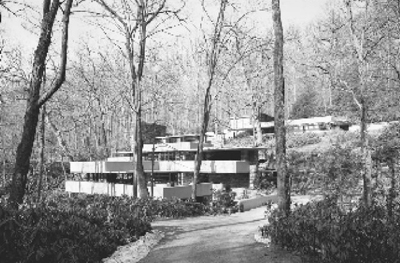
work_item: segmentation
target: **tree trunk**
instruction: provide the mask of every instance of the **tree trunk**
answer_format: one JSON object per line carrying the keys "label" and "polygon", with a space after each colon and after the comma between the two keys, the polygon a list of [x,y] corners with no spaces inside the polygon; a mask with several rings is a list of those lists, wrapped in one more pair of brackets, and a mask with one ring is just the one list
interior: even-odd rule
{"label": "tree trunk", "polygon": [[192,193],[192,199],[196,200],[197,185],[198,179],[200,172],[202,161],[204,142],[205,134],[207,131],[211,108],[211,89],[214,80],[217,63],[218,56],[220,47],[219,48],[221,34],[224,22],[224,14],[227,4],[227,0],[220,0],[220,7],[217,20],[214,29],[214,33],[212,41],[212,44],[209,56],[208,71],[208,80],[205,97],[204,98],[203,117],[200,134],[200,140],[197,149],[195,157],[195,166],[193,178]]}
{"label": "tree trunk", "polygon": [[[260,117],[261,109],[262,108],[258,107],[258,113],[256,123],[256,131],[257,133],[256,146],[261,146],[263,142],[263,137],[262,133]],[[263,150],[259,150],[258,153],[258,159],[266,159],[267,157],[266,152]],[[258,168],[257,166],[257,170],[258,172]]]}
{"label": "tree trunk", "polygon": [[45,123],[46,109],[45,104],[42,108],[41,124],[41,128],[40,139],[41,143],[40,154],[39,169],[38,188],[37,187],[38,193],[37,202],[40,202],[41,198],[42,185],[44,170],[44,160],[45,140]]}
{"label": "tree trunk", "polygon": [[[3,183],[3,187],[6,187],[7,183],[6,168],[6,156],[5,139],[5,135],[4,128],[2,128],[1,135],[2,144],[1,142],[2,148],[2,157],[3,155],[2,164],[2,169]],[[4,125],[2,118],[1,119],[3,112],[3,107],[1,107],[2,111],[1,110],[0,120],[0,124]]]}
{"label": "tree trunk", "polygon": [[138,92],[136,98],[136,104],[137,108],[136,115],[136,151],[134,155],[136,154],[136,173],[137,179],[138,195],[140,198],[144,198],[148,197],[147,184],[147,180],[145,172],[144,174],[143,161],[143,149],[142,126],[142,119],[141,94],[140,82],[136,85],[138,86],[137,90]]}
{"label": "tree trunk", "polygon": [[209,119],[211,107],[210,104],[210,97],[209,92],[210,94],[211,84],[212,80],[211,80],[208,87],[206,91],[206,96],[204,101],[203,116],[203,120],[201,128],[199,143],[197,149],[195,157],[195,167],[193,179],[192,192],[192,199],[195,200],[196,198],[197,186],[198,180],[200,173],[202,161],[203,153],[204,142],[205,138],[205,134],[207,130]]}
{"label": "tree trunk", "polygon": [[[256,131],[257,135],[256,140],[256,146],[261,146],[263,142],[263,138],[262,134],[261,123],[260,119],[261,115],[261,110],[260,106],[257,106],[256,119]],[[264,159],[264,157],[260,157],[260,156],[258,157]]]}
{"label": "tree trunk", "polygon": [[[131,150],[133,154],[132,158],[133,166],[133,195],[136,199],[138,196],[138,147],[137,143],[138,131],[138,125],[137,117],[138,117],[137,113],[133,110],[132,116],[132,120],[131,131],[132,135],[131,142]],[[135,105],[135,96],[136,86],[132,79],[132,105]]]}
{"label": "tree trunk", "polygon": [[365,101],[362,99],[360,103],[361,107],[360,112],[361,110],[361,126],[360,128],[362,161],[363,165],[362,169],[363,183],[363,201],[364,205],[368,207],[371,206],[372,202],[371,198],[372,194],[371,186],[372,174],[372,165],[371,152],[368,146],[368,140],[366,134],[367,133],[366,126],[366,108]]}
{"label": "tree trunk", "polygon": [[396,196],[396,192],[395,185],[396,187],[395,170],[395,163],[394,159],[391,159],[389,162],[389,168],[391,176],[391,184],[389,190],[389,192],[387,198],[387,205],[388,215],[390,219],[393,219],[393,206],[394,200]]}
{"label": "tree trunk", "polygon": [[286,142],[285,119],[285,90],[283,70],[283,29],[281,20],[280,1],[278,0],[272,0],[273,19],[273,23],[275,39],[273,56],[274,60],[274,83],[275,87],[274,96],[275,103],[274,112],[274,121],[276,145],[276,166],[278,177],[278,187],[279,209],[286,215],[288,215],[290,211],[290,195],[289,180],[287,172],[286,157]]}
{"label": "tree trunk", "polygon": [[9,201],[9,205],[14,209],[18,209],[18,204],[22,203],[25,192],[25,188],[30,164],[30,159],[32,152],[33,143],[35,138],[40,108],[61,86],[65,79],[65,74],[67,50],[69,16],[73,0],[68,0],[65,5],[63,20],[62,44],[60,69],[57,77],[50,90],[40,97],[40,92],[42,81],[48,50],[51,43],[51,39],[55,18],[60,4],[59,0],[54,0],[50,6],[50,1],[45,0],[43,4],[43,8],[44,12],[41,24],[41,32],[37,47],[34,54],[34,59],[31,78],[29,86],[29,95],[27,103],[21,140],[17,148],[15,167],[12,179]]}
{"label": "tree trunk", "polygon": [[[361,97],[358,101],[354,92],[353,92],[353,98],[360,110],[360,118],[361,126],[360,130],[361,140],[362,164],[363,188],[363,202],[365,206],[369,207],[372,202],[371,180],[372,176],[372,166],[371,153],[368,145],[368,141],[366,136],[367,104],[365,100],[366,96],[365,93],[367,77],[367,58],[366,45],[364,37],[365,31],[365,27],[362,28],[361,37],[358,39],[353,13],[352,6],[353,0],[347,0],[345,1],[347,12],[347,16],[350,32],[353,42],[353,46],[356,53],[358,66],[358,73]],[[367,14],[370,1],[366,0],[364,5],[365,10],[364,15],[366,20],[368,19]]]}
{"label": "tree trunk", "polygon": [[64,153],[68,158],[69,161],[73,161],[74,158],[73,157],[69,150],[68,150],[66,141],[64,140],[60,131],[50,119],[48,115],[45,116],[46,120],[46,123],[49,124],[49,125],[57,139],[57,141],[59,145]]}

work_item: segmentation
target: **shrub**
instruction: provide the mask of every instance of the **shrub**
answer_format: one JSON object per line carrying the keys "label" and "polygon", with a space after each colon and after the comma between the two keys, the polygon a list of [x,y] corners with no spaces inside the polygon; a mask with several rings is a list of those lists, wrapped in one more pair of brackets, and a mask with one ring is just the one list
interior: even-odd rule
{"label": "shrub", "polygon": [[91,197],[80,195],[75,198],[70,198],[65,194],[50,194],[39,206],[28,201],[15,212],[4,209],[6,216],[1,219],[1,233],[5,233],[1,238],[1,242],[5,245],[0,252],[0,258],[6,262],[98,262],[103,258],[112,254],[118,246],[126,244],[144,234],[151,229],[149,220],[138,207],[127,206],[125,199],[114,199],[101,196]]}
{"label": "shrub", "polygon": [[54,193],[46,196],[41,204],[37,205],[28,198],[18,211],[11,211],[0,203],[0,250],[1,263],[25,262],[100,262],[102,258],[108,257],[120,246],[136,240],[147,232],[151,230],[150,222],[159,217],[182,217],[202,215],[208,212],[208,207],[192,201],[170,200],[136,199],[128,197],[112,197],[100,195],[88,195],[80,194],[70,197],[65,193]]}
{"label": "shrub", "polygon": [[181,200],[177,198],[172,200],[160,199],[139,199],[138,201],[146,203],[146,212],[151,218],[153,220],[157,218],[176,218],[191,217],[205,215],[209,212],[209,207],[201,203],[196,202],[190,199],[188,200]]}
{"label": "shrub", "polygon": [[358,183],[361,176],[360,171],[361,171],[360,156],[349,147],[343,147],[339,145],[334,145],[323,151],[301,152],[293,151],[288,154],[288,172],[291,178],[292,187],[292,191],[306,194],[312,191],[319,191],[324,194],[329,195],[340,195],[345,196],[357,194],[361,191],[358,189]]}
{"label": "shrub", "polygon": [[210,204],[210,212],[213,214],[235,213],[239,210],[237,204],[236,200],[235,202],[236,193],[229,189],[227,190],[214,190],[213,195],[213,200]]}
{"label": "shrub", "polygon": [[360,207],[356,210],[346,212],[336,203],[336,199],[328,198],[322,201],[309,203],[298,207],[287,217],[280,215],[278,211],[274,211],[269,218],[269,225],[263,227],[261,230],[263,234],[269,236],[274,244],[292,250],[300,252],[304,255],[310,257],[318,262],[347,262],[351,263],[364,262],[399,262],[400,254],[400,230],[399,226],[400,214],[400,207],[397,205],[395,213],[389,216],[385,207],[381,205],[374,205],[369,208]]}
{"label": "shrub", "polygon": [[266,172],[264,173],[258,172],[255,177],[253,183],[255,189],[262,190],[266,190],[270,191],[275,189],[277,184],[277,177],[275,171],[270,171],[272,172]]}
{"label": "shrub", "polygon": [[295,148],[304,146],[314,144],[321,142],[321,135],[320,135],[316,133],[309,132],[305,133],[292,133],[288,136],[287,145],[288,148]]}

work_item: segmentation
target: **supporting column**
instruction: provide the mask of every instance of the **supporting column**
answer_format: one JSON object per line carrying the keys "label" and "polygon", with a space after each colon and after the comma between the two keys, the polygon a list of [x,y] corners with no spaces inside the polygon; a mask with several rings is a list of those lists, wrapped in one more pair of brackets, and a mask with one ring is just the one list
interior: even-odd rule
{"label": "supporting column", "polygon": [[249,187],[250,189],[254,189],[254,180],[256,177],[258,170],[258,151],[242,151],[241,154],[241,159],[249,162]]}

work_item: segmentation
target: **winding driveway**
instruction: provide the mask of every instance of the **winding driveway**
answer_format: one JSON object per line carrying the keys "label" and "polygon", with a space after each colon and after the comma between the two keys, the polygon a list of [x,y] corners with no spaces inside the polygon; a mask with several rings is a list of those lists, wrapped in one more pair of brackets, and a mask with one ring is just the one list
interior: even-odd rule
{"label": "winding driveway", "polygon": [[[152,224],[154,229],[165,232],[165,237],[146,257],[138,262],[143,263],[198,263],[225,262],[233,263],[237,262],[256,263],[263,262],[274,263],[290,263],[301,262],[300,259],[284,251],[274,248],[269,248],[262,244],[255,241],[254,236],[257,231],[258,227],[265,224],[264,214],[265,208],[261,207],[245,212],[222,216],[206,216],[186,219],[157,221]],[[277,197],[271,196],[271,200]]]}

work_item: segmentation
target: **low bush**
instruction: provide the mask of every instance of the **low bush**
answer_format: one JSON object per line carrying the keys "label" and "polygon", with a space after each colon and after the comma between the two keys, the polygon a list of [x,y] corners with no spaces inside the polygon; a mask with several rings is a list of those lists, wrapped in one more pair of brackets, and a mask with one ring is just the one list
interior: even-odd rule
{"label": "low bush", "polygon": [[391,263],[400,261],[400,208],[397,204],[394,214],[389,215],[385,206],[375,204],[369,208],[361,207],[355,210],[349,211],[345,211],[337,204],[336,199],[328,198],[322,201],[309,203],[298,207],[287,217],[280,215],[278,211],[274,211],[269,218],[269,224],[261,229],[263,236],[269,236],[274,244],[298,252],[318,262],[346,262],[352,263],[363,262]]}
{"label": "low bush", "polygon": [[153,220],[157,218],[178,218],[199,216],[208,214],[210,210],[208,206],[204,204],[190,200],[181,200],[177,198],[169,200],[163,199],[137,199],[137,202],[142,202],[148,216]]}
{"label": "low bush", "polygon": [[255,189],[260,190],[265,190],[269,192],[272,192],[275,188],[276,190],[277,182],[277,177],[274,171],[270,171],[272,172],[258,172],[255,177],[253,183]]}
{"label": "low bush", "polygon": [[201,215],[209,211],[205,205],[190,201],[170,200],[136,199],[128,197],[112,197],[100,195],[93,196],[80,194],[70,197],[64,193],[54,193],[46,196],[41,204],[37,205],[28,198],[22,206],[16,211],[10,210],[0,202],[0,258],[2,263],[27,262],[100,262],[102,258],[108,257],[120,246],[136,240],[147,232],[151,230],[150,222],[159,217],[183,217]]}
{"label": "low bush", "polygon": [[236,200],[235,202],[236,192],[231,191],[229,188],[226,190],[214,190],[213,195],[213,200],[210,204],[210,213],[215,215],[216,214],[223,214],[227,213],[229,214],[234,213],[239,211],[237,204]]}
{"label": "low bush", "polygon": [[318,143],[321,142],[321,135],[316,133],[308,132],[306,133],[293,133],[289,134],[287,142],[287,147],[290,148],[295,148]]}
{"label": "low bush", "polygon": [[322,151],[314,150],[309,152],[291,151],[288,155],[288,170],[291,180],[291,191],[299,194],[320,193],[326,195],[351,195],[360,193],[359,184],[361,177],[361,156],[350,147],[343,147],[339,145],[334,145]]}

